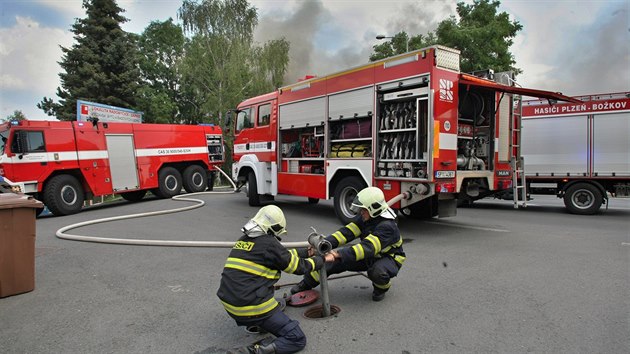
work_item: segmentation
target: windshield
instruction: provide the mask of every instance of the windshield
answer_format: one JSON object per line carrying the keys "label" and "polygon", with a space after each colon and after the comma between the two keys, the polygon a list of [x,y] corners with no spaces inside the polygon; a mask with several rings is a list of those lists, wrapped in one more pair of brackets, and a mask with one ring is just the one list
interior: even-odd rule
{"label": "windshield", "polygon": [[9,132],[8,128],[7,130],[0,131],[0,155],[4,154],[5,152],[5,146],[8,138]]}

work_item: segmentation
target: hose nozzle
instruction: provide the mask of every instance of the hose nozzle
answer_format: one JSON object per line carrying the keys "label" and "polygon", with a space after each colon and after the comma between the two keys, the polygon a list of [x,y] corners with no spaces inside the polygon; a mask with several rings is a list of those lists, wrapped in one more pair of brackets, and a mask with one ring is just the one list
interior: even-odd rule
{"label": "hose nozzle", "polygon": [[320,255],[322,255],[332,250],[332,244],[328,241],[327,241],[323,235],[317,233],[317,231],[312,227],[313,232],[308,236],[308,242],[311,246],[315,248]]}

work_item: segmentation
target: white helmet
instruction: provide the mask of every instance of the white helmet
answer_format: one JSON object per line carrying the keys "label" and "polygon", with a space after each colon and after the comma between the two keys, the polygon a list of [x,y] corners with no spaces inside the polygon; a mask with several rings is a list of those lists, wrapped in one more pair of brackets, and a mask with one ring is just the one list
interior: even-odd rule
{"label": "white helmet", "polygon": [[351,205],[351,210],[352,210],[358,213],[361,208],[366,209],[371,217],[374,218],[380,216],[389,219],[395,219],[396,216],[393,210],[390,208],[385,200],[384,194],[378,187],[367,187],[358,193]]}
{"label": "white helmet", "polygon": [[268,205],[261,208],[253,218],[243,227],[243,231],[251,237],[254,237],[255,233],[251,233],[257,226],[264,234],[268,234],[276,236],[280,236],[286,233],[286,221],[283,213],[281,209],[274,205]]}

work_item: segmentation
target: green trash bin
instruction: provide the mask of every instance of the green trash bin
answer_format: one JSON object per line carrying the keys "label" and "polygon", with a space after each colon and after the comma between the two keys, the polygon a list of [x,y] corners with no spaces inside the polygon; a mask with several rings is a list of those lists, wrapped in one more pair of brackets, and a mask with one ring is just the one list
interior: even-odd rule
{"label": "green trash bin", "polygon": [[0,193],[0,298],[32,291],[35,283],[35,247],[36,225],[35,221],[36,209],[44,207],[42,203],[29,196],[10,193]]}

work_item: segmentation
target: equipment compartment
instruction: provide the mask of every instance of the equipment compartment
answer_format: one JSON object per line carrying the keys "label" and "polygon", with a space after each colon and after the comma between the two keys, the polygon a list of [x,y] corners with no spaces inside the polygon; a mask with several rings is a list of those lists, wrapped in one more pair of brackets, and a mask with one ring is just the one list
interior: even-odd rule
{"label": "equipment compartment", "polygon": [[429,142],[428,130],[429,122],[428,79],[420,78],[414,81],[413,87],[397,88],[379,91],[377,96],[378,100],[377,109],[377,149],[375,153],[377,158],[376,177],[415,178],[426,179],[428,174],[427,154]]}

